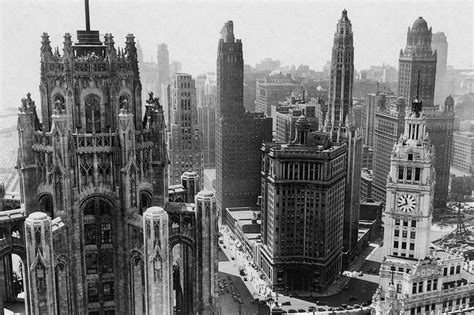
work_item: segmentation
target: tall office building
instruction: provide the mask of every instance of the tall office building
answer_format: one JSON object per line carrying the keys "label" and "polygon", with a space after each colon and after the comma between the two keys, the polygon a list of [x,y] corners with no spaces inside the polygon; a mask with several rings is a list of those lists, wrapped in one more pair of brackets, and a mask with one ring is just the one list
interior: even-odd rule
{"label": "tall office building", "polygon": [[462,255],[452,251],[446,252],[440,248],[431,246],[431,235],[436,176],[435,167],[435,148],[432,144],[428,132],[427,117],[423,114],[422,101],[415,97],[411,109],[406,112],[404,132],[394,147],[390,161],[390,170],[386,186],[386,207],[383,215],[384,229],[384,257],[380,270],[380,285],[373,298],[373,304],[376,314],[439,314],[470,307],[474,286],[469,280],[470,275],[463,271],[464,259]]}
{"label": "tall office building", "polygon": [[405,99],[400,96],[397,100],[378,108],[375,115],[373,171],[373,180],[372,195],[375,200],[380,201],[385,201],[385,189],[386,181],[390,168],[390,158],[393,146],[402,134],[404,129],[404,121],[406,105]]}
{"label": "tall office building", "polygon": [[163,98],[162,85],[169,81],[170,77],[169,60],[169,54],[168,49],[166,44],[163,43],[158,45],[157,56],[157,71],[156,90],[161,98]]}
{"label": "tall office building", "polygon": [[431,44],[432,50],[437,52],[436,76],[435,85],[435,95],[434,99],[436,104],[443,105],[444,100],[448,96],[448,92],[446,76],[447,64],[448,44],[446,36],[443,32],[438,32],[432,35],[432,40]]}
{"label": "tall office building", "polygon": [[216,87],[217,89],[215,73],[206,73],[201,80],[202,80],[201,85],[197,94],[197,99],[198,121],[202,131],[202,147],[204,168],[215,168],[215,144],[216,122]]}
{"label": "tall office building", "polygon": [[340,273],[342,265],[341,257],[343,246],[342,238],[344,221],[347,156],[348,143],[332,143],[325,132],[310,132],[310,123],[303,114],[296,122],[296,138],[288,143],[265,143],[262,148],[264,156],[261,173],[262,199],[261,203],[262,215],[261,233],[262,237],[261,257],[259,266],[275,288],[282,289],[312,291],[323,291]]}
{"label": "tall office building", "polygon": [[243,104],[243,57],[241,40],[235,39],[233,31],[233,21],[228,21],[222,29],[218,47],[217,66],[217,111],[218,119],[216,129],[216,193],[217,207],[221,214],[221,219],[225,220],[225,209],[229,207],[244,206],[255,206],[260,192],[260,171],[261,155],[260,148],[263,142],[272,141],[272,123],[271,118],[265,118],[263,114],[246,113]]}
{"label": "tall office building", "polygon": [[437,64],[437,51],[432,51],[432,31],[428,26],[426,21],[420,16],[414,23],[412,27],[408,29],[406,49],[400,52],[399,79],[399,83],[398,94],[408,100],[412,100],[417,96],[424,100],[424,111],[427,118],[427,130],[431,137],[436,150],[436,156],[435,167],[437,175],[437,180],[435,196],[435,209],[441,208],[445,207],[448,193],[449,171],[452,147],[454,116],[453,108],[435,105],[434,101]]}
{"label": "tall office building", "polygon": [[357,247],[358,235],[359,202],[361,169],[362,147],[362,139],[355,125],[354,117],[352,107],[352,92],[354,72],[354,52],[352,26],[350,21],[347,15],[347,11],[343,9],[342,16],[338,22],[334,36],[332,52],[331,73],[328,104],[327,111],[323,116],[325,117],[324,129],[329,135],[331,141],[339,143],[347,143],[348,147],[346,183],[344,219],[344,229],[343,238],[345,257],[349,258],[354,254]]}
{"label": "tall office building", "polygon": [[198,123],[198,116],[196,102],[196,93],[195,82],[189,74],[177,73],[173,78],[171,84],[170,120],[169,131],[169,138],[168,143],[170,155],[169,184],[174,185],[181,182],[181,175],[187,171],[194,171],[203,179],[203,166],[201,146],[201,138],[202,136],[200,127]]}

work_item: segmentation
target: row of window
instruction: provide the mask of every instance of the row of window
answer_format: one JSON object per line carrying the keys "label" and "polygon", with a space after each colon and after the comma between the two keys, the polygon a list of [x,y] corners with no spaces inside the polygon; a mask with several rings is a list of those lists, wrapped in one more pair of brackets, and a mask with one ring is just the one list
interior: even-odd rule
{"label": "row of window", "polygon": [[[411,231],[410,234],[410,239],[415,239],[416,237],[416,233],[415,231]],[[401,236],[400,235],[400,230],[398,229],[397,228],[394,232],[394,236],[397,237]],[[407,238],[408,231],[404,230],[402,232],[402,238]]]}
{"label": "row of window", "polygon": [[421,179],[421,168],[417,167],[415,168],[409,167],[399,166],[398,176],[398,180],[407,181],[412,181],[419,182]]}
{"label": "row of window", "polygon": [[410,226],[414,228],[415,228],[417,223],[416,220],[402,220],[398,218],[396,218],[395,221],[395,225],[398,226],[402,225],[406,227]]}
{"label": "row of window", "polygon": [[[438,279],[436,279],[432,280],[430,279],[426,281],[426,291],[426,292],[435,291],[438,289]],[[420,281],[422,282],[414,283],[413,282],[412,290],[412,294],[423,293],[424,289],[424,283],[425,281]]]}
{"label": "row of window", "polygon": [[103,299],[103,301],[113,301],[114,299],[114,282],[112,281],[104,281],[100,284],[98,281],[92,281],[87,284],[88,291],[88,299],[89,303],[98,302],[99,302],[100,297],[100,293],[102,293]]}
{"label": "row of window", "polygon": [[[407,242],[401,242],[401,249],[402,249],[406,250],[407,248]],[[413,243],[409,243],[409,249],[410,251],[414,251],[415,247],[415,244]],[[399,249],[399,241],[394,241],[394,249]]]}

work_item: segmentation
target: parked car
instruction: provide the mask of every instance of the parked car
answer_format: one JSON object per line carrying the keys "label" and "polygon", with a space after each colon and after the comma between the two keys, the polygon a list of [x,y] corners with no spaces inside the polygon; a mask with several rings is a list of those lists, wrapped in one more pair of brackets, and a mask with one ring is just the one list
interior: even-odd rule
{"label": "parked car", "polygon": [[287,306],[291,305],[291,302],[289,301],[285,301],[287,302],[283,302],[282,305]]}
{"label": "parked car", "polygon": [[363,272],[361,270],[359,273],[359,276],[363,276]]}
{"label": "parked car", "polygon": [[290,313],[297,313],[299,312],[294,309],[291,309],[287,312]]}

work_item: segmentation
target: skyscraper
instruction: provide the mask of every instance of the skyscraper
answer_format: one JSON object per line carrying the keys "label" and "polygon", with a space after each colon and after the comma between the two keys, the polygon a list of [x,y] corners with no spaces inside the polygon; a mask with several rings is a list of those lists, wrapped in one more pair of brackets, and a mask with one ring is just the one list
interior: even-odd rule
{"label": "skyscraper", "polygon": [[436,76],[435,85],[435,104],[443,105],[444,100],[448,95],[448,90],[446,85],[447,83],[446,78],[447,60],[448,48],[448,44],[446,36],[443,32],[438,32],[432,35],[432,40],[431,44],[432,50],[437,52]]}
{"label": "skyscraper", "polygon": [[362,149],[362,139],[355,125],[352,107],[352,92],[354,72],[354,52],[352,26],[347,14],[347,10],[343,10],[341,18],[338,22],[334,36],[332,52],[331,73],[327,113],[323,114],[325,118],[324,128],[329,135],[331,141],[339,143],[347,143],[348,147],[345,200],[344,221],[344,231],[343,235],[344,251],[349,259],[355,252],[353,251],[357,248],[358,232],[359,203]]}
{"label": "skyscraper", "polygon": [[157,77],[158,75],[157,81],[157,85],[156,89],[160,96],[160,98],[163,98],[162,85],[169,81],[170,76],[169,61],[169,54],[168,49],[166,44],[163,43],[158,45],[157,56]]}
{"label": "skyscraper", "polygon": [[258,114],[246,113],[243,104],[243,57],[241,40],[235,39],[233,31],[233,21],[228,21],[222,29],[218,47],[217,66],[217,111],[218,119],[216,129],[216,193],[217,207],[221,214],[221,219],[225,220],[225,211],[226,207],[245,206],[255,206],[260,192],[260,167],[261,155],[260,148],[263,142],[272,141],[272,127],[271,118],[265,118],[263,113]]}
{"label": "skyscraper", "polygon": [[408,27],[406,50],[400,50],[399,63],[398,95],[405,98],[408,101],[412,100],[417,96],[424,100],[423,101],[426,108],[434,105],[434,96],[436,71],[437,55],[436,51],[433,52],[431,47],[432,33],[431,28],[428,29],[427,22],[420,16],[413,24],[412,28]]}
{"label": "skyscraper", "polygon": [[435,197],[435,209],[441,208],[445,207],[448,193],[449,171],[452,147],[454,116],[453,108],[445,108],[434,103],[436,74],[437,68],[437,51],[433,51],[431,43],[432,39],[432,31],[428,26],[426,21],[420,16],[414,23],[412,27],[408,29],[407,38],[407,45],[404,51],[400,50],[399,81],[398,94],[408,100],[412,100],[417,96],[424,101],[424,111],[427,118],[427,130],[431,137],[436,150],[436,156],[435,167],[437,175],[437,179]]}
{"label": "skyscraper", "polygon": [[180,179],[182,174],[187,171],[195,171],[202,180],[203,176],[203,166],[201,144],[201,139],[202,135],[198,120],[196,101],[196,93],[195,82],[189,74],[177,73],[173,78],[171,85],[171,90],[170,94],[171,98],[170,106],[169,139],[168,143],[170,155],[169,184],[172,185],[180,183]]}
{"label": "skyscraper", "polygon": [[267,143],[263,145],[262,184],[262,222],[261,226],[262,240],[260,267],[275,288],[307,291],[324,290],[341,271],[342,264],[341,257],[343,246],[342,238],[343,234],[344,217],[347,156],[347,143],[332,143],[325,132],[310,132],[310,123],[303,115],[298,118],[295,128],[296,139],[288,143]]}

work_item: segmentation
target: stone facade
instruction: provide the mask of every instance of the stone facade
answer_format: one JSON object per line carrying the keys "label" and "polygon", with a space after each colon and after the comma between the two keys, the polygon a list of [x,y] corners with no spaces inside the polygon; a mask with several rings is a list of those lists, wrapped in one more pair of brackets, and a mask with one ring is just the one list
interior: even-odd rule
{"label": "stone facade", "polygon": [[[0,256],[2,260],[11,253],[8,249],[15,245],[25,267],[26,308],[29,314],[78,314],[107,315],[120,313],[131,314],[172,314],[174,305],[181,309],[182,301],[172,299],[170,253],[174,245],[186,239],[196,258],[199,251],[213,251],[210,243],[197,237],[196,224],[188,225],[176,218],[187,216],[194,223],[197,215],[193,208],[168,206],[167,154],[163,108],[151,92],[142,116],[141,91],[136,48],[133,35],[127,35],[124,49],[116,49],[112,35],[106,34],[103,43],[99,38],[99,31],[87,30],[77,33],[78,43],[73,45],[70,34],[65,34],[63,55],[56,49],[53,53],[47,33],[42,35],[40,84],[42,123],[38,118],[34,101],[28,96],[23,99],[18,114],[18,130],[20,142],[18,161],[22,201],[25,211],[19,217],[11,216],[17,210],[10,210],[8,220],[0,220],[2,235],[8,229],[15,237],[8,237],[0,242]],[[196,291],[185,313],[211,314],[216,312],[213,287],[208,287],[203,291]],[[202,268],[216,272],[206,264],[197,266],[188,259],[186,266],[196,274],[200,274]],[[14,234],[9,227],[16,220],[21,223],[26,215],[25,232],[14,224]],[[190,284],[197,288],[202,286],[201,278],[189,278]],[[217,235],[205,235],[217,239]]]}
{"label": "stone facade", "polygon": [[331,143],[327,134],[309,131],[310,124],[305,116],[301,116],[296,123],[296,139],[286,144],[267,143],[262,146],[263,158],[261,185],[261,212],[262,222],[261,226],[262,244],[259,266],[275,288],[308,291],[323,291],[335,278],[340,272],[342,267],[341,260],[343,246],[342,237],[344,221],[345,188],[347,184],[346,172],[347,160],[347,143]]}

